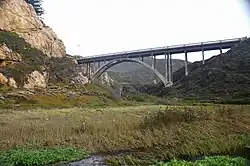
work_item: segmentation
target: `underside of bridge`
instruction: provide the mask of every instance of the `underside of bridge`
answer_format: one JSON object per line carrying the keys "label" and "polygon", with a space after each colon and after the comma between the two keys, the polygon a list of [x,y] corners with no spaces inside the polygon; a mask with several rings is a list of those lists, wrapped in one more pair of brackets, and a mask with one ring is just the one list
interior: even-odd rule
{"label": "underside of bridge", "polygon": [[[143,62],[144,58],[142,57],[138,58],[140,59],[124,58],[117,59],[110,61],[104,61],[102,65],[101,64],[100,62],[95,62],[91,64],[89,63],[86,64],[86,69],[87,69],[85,74],[88,76],[90,82],[96,79],[97,79],[105,72],[110,68],[118,64],[125,62],[129,62],[138,64],[149,69],[153,72],[154,75],[158,77],[165,87],[172,86],[173,82],[173,77],[172,62],[172,58],[171,54],[165,54],[165,74],[164,76],[157,71],[156,68],[156,55],[155,57],[152,53],[151,59],[152,57],[152,62],[151,66]],[[186,62],[187,64],[187,60],[186,58]],[[97,70],[96,68],[97,65]]]}

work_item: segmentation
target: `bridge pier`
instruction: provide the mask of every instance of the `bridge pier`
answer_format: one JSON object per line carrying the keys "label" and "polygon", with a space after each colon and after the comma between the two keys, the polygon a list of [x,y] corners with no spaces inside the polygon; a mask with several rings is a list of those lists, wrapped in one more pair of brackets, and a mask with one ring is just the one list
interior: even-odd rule
{"label": "bridge pier", "polygon": [[154,69],[156,69],[156,56],[154,56]]}
{"label": "bridge pier", "polygon": [[96,63],[94,61],[93,64],[93,72],[95,72],[96,66],[95,67]]}
{"label": "bridge pier", "polygon": [[185,76],[189,75],[188,74],[188,64],[187,51],[185,51]]}
{"label": "bridge pier", "polygon": [[151,64],[152,62],[151,67],[154,68],[154,57],[152,52],[151,57],[151,61],[152,59]]}
{"label": "bridge pier", "polygon": [[86,71],[85,75],[88,76],[88,71],[89,63],[86,63]]}
{"label": "bridge pier", "polygon": [[91,72],[91,63],[89,63],[88,72],[88,76],[87,74],[88,78],[90,78]]}
{"label": "bridge pier", "polygon": [[172,82],[171,77],[172,79],[171,72],[171,59],[170,61],[171,57],[169,53],[168,54],[168,82]]}
{"label": "bridge pier", "polygon": [[224,53],[222,51],[222,47],[220,47],[220,54]]}
{"label": "bridge pier", "polygon": [[170,71],[171,75],[170,82],[173,83],[173,69],[172,58],[172,54],[170,54]]}
{"label": "bridge pier", "polygon": [[205,62],[204,53],[204,49],[202,49],[202,63],[204,66]]}
{"label": "bridge pier", "polygon": [[167,81],[168,82],[169,82],[168,77],[168,60],[169,56],[167,59],[167,54],[165,52],[164,56],[165,54],[165,78]]}

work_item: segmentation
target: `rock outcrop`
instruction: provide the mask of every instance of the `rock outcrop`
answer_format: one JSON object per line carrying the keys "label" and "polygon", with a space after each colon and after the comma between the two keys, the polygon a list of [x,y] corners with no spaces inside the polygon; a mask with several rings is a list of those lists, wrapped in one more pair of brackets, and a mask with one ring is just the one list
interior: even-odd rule
{"label": "rock outcrop", "polygon": [[29,43],[34,47],[40,50],[45,54],[50,57],[61,57],[66,56],[66,52],[65,47],[62,41],[58,39],[56,35],[51,28],[47,26],[39,19],[34,10],[32,6],[28,4],[23,0],[1,0],[0,7],[0,30],[4,31],[8,31],[17,33],[21,37],[22,37]]}
{"label": "rock outcrop", "polygon": [[[56,35],[51,28],[45,25],[36,14],[36,13],[32,6],[26,3],[25,0],[0,0],[0,84],[5,84],[15,88],[25,88],[29,89],[38,88],[46,88],[50,84],[84,84],[88,83],[88,78],[83,74],[87,70],[82,66],[78,66],[75,58],[67,54],[63,43]],[[106,73],[102,77],[102,82],[109,86],[112,82]]]}
{"label": "rock outcrop", "polygon": [[20,62],[21,62],[22,58],[21,60],[21,55],[17,53],[12,51],[12,50],[8,48],[6,44],[2,44],[4,45],[0,45],[0,68],[2,68],[15,63]]}
{"label": "rock outcrop", "polygon": [[35,71],[33,72],[27,76],[27,80],[24,85],[24,88],[30,89],[37,88],[46,88],[47,84],[47,80],[48,74],[46,72],[42,73],[38,72],[39,71]]}
{"label": "rock outcrop", "polygon": [[0,74],[0,85],[2,85],[7,84],[8,80],[1,72]]}
{"label": "rock outcrop", "polygon": [[101,83],[105,85],[110,86],[114,84],[114,80],[109,76],[107,72],[105,72],[100,76],[99,80],[100,78]]}

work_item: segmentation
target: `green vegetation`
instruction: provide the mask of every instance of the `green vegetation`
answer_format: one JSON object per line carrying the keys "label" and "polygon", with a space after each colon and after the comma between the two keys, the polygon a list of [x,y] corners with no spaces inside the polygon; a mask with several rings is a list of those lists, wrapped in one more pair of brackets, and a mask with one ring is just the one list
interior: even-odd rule
{"label": "green vegetation", "polygon": [[229,165],[234,166],[248,166],[250,163],[247,159],[241,158],[242,157],[233,158],[226,156],[216,156],[212,157],[205,157],[205,159],[203,160],[198,160],[194,162],[182,161],[174,160],[167,163],[159,163],[153,166],[225,166]]}
{"label": "green vegetation", "polygon": [[43,66],[49,63],[49,58],[45,55],[39,50],[35,48],[31,47],[31,45],[26,42],[23,38],[19,37],[16,33],[12,32],[0,31],[0,45],[5,43],[8,47],[10,49],[14,52],[19,53],[22,57],[22,61],[13,65],[9,66],[9,68],[5,69],[3,73],[4,75],[14,77],[14,78],[18,85],[23,85],[25,80],[25,76],[36,70],[39,71],[43,71],[45,70]]}
{"label": "green vegetation", "polygon": [[[43,53],[39,50],[33,47],[22,38],[18,36],[15,32],[0,31],[0,45],[5,44],[15,53],[18,53],[21,57],[21,62],[16,63],[8,66],[1,71],[4,75],[9,77],[13,77],[16,82],[18,86],[22,87],[26,80],[26,76],[34,71],[38,71],[42,73],[46,71],[49,75],[49,82],[54,84],[59,82],[65,84],[69,85],[71,79],[77,75],[76,68],[77,64],[71,59],[67,56],[60,58],[50,58]],[[18,55],[13,55],[16,56]]]}
{"label": "green vegetation", "polygon": [[85,151],[74,148],[57,148],[51,149],[53,148],[35,149],[20,148],[18,149],[14,149],[1,153],[0,154],[0,160],[1,166],[38,166],[51,164],[56,163],[63,161],[72,161],[82,159],[86,157],[87,157],[87,153]]}
{"label": "green vegetation", "polygon": [[49,109],[17,110],[0,110],[0,134],[0,149],[7,150],[18,147],[29,145],[41,147],[54,147],[67,146],[85,149],[90,152],[129,150],[136,151],[127,156],[110,158],[107,162],[118,165],[125,163],[130,164],[147,165],[155,163],[158,161],[164,161],[185,156],[199,156],[203,155],[207,156],[217,154],[227,154],[231,152],[244,147],[250,143],[250,106],[219,105],[197,106],[175,106],[153,105],[144,105],[140,106],[85,108]]}

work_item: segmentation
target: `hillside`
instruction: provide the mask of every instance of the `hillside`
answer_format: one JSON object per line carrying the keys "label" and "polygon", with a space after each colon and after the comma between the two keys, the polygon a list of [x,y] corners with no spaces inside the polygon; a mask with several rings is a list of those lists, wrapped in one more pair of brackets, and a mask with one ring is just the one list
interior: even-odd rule
{"label": "hillside", "polygon": [[204,99],[221,99],[225,100],[246,99],[250,99],[250,37],[248,39],[237,45],[227,52],[217,56],[215,56],[205,61],[205,65],[202,65],[202,62],[196,62],[187,66],[190,72],[188,76],[184,76],[184,68],[180,69],[174,73],[174,86],[171,88],[167,88],[157,93],[165,96],[169,95],[176,96],[181,98]]}
{"label": "hillside", "polygon": [[[0,89],[0,108],[13,108],[22,106],[27,107],[35,106],[42,107],[50,106],[53,107],[66,107],[80,105],[85,105],[89,103],[96,103],[100,104],[104,102],[108,103],[114,101],[106,98],[111,94],[106,89],[93,86],[85,85],[88,81],[88,79],[84,74],[85,68],[78,65],[74,57],[66,54],[64,43],[60,40],[50,27],[45,25],[36,14],[33,8],[23,0],[2,0],[0,4]],[[111,83],[110,78],[104,74],[100,81],[107,84]]]}
{"label": "hillside", "polygon": [[[137,64],[131,63],[125,62],[127,63],[122,63],[115,66],[108,70],[108,73],[112,79],[117,81],[119,82],[123,82],[130,83],[134,85],[141,85],[150,84],[154,84],[154,80],[158,80],[158,78],[154,76],[152,71],[145,67],[141,66]],[[164,77],[165,75],[165,60],[163,59],[157,59],[156,62],[156,68]],[[184,66],[184,60],[174,59],[172,60],[173,66],[173,72],[177,71],[179,69]],[[144,58],[144,62],[149,65],[151,66],[152,62],[152,60],[148,57],[149,58]]]}

